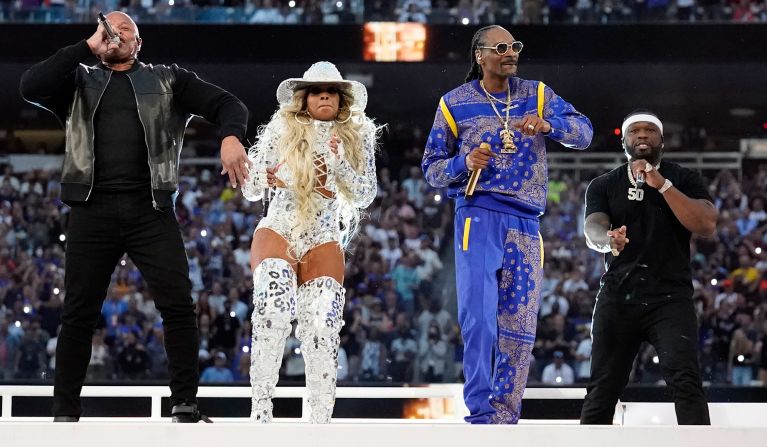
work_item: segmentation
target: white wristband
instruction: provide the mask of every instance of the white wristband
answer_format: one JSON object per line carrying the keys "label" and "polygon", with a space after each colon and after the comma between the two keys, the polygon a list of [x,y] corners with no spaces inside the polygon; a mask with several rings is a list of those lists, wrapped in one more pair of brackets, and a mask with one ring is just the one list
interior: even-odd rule
{"label": "white wristband", "polygon": [[663,185],[658,189],[659,193],[664,194],[667,190],[673,186],[672,182],[668,179],[666,179]]}

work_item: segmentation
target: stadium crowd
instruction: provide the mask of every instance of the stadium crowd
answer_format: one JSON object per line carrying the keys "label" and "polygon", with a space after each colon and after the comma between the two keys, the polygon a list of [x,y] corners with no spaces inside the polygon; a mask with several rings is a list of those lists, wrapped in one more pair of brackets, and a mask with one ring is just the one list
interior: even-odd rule
{"label": "stadium crowd", "polygon": [[[379,191],[347,253],[345,325],[343,329],[338,380],[356,382],[452,382],[461,380],[462,343],[455,316],[454,270],[452,256],[452,205],[442,191],[428,188],[419,167],[424,146],[425,130],[402,123],[393,123],[386,134],[378,160]],[[700,321],[700,358],[706,382],[740,385],[767,383],[767,215],[767,168],[767,164],[743,175],[732,171],[706,172],[721,217],[715,239],[694,238],[692,244],[695,299]],[[58,172],[50,170],[17,171],[8,163],[0,171],[0,382],[49,380],[56,363],[55,350],[61,305],[66,293],[63,282],[68,207],[59,200]],[[261,215],[261,204],[247,202],[216,173],[216,166],[187,163],[183,165],[176,211],[185,241],[202,343],[199,355],[202,382],[248,381],[252,282],[249,263],[250,237]],[[585,381],[589,376],[590,321],[603,264],[601,255],[587,248],[583,236],[583,199],[588,180],[599,172],[551,171],[547,211],[541,223],[545,247],[545,273],[530,383],[565,384]],[[167,374],[161,321],[137,269],[126,256],[115,271],[94,339],[88,381],[164,379]],[[648,345],[637,358],[632,381],[653,384],[662,380],[656,355]],[[286,345],[281,380],[300,381],[304,375],[299,343],[292,335]],[[16,143],[6,141],[4,147],[12,149]]]}

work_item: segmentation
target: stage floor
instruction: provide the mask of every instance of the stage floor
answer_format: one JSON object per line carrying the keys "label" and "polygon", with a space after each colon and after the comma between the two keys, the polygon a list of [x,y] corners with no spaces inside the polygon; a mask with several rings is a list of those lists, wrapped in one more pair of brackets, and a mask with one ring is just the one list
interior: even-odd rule
{"label": "stage floor", "polygon": [[328,425],[314,425],[292,422],[277,422],[267,425],[258,425],[239,420],[230,419],[212,424],[173,424],[164,419],[156,422],[90,420],[86,419],[77,424],[14,421],[0,423],[0,439],[3,447],[32,447],[48,445],[59,447],[133,447],[150,446],[219,447],[244,445],[253,446],[342,447],[346,446],[377,447],[404,447],[415,446],[432,447],[455,446],[479,447],[512,445],[536,447],[552,446],[561,447],[599,446],[620,447],[681,447],[726,446],[734,447],[763,445],[767,436],[767,427],[619,426],[582,426],[558,423],[525,423],[515,426],[474,426],[457,422],[412,421],[385,422],[355,421],[335,421]]}

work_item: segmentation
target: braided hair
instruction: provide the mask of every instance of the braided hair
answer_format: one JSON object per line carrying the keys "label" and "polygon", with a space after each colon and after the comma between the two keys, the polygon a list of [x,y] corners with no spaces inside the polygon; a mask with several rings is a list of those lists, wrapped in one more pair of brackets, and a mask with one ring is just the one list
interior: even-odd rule
{"label": "braided hair", "polygon": [[482,79],[482,71],[480,66],[475,57],[475,52],[481,44],[481,41],[484,37],[487,31],[494,28],[502,28],[498,25],[488,25],[477,30],[472,39],[470,51],[470,59],[471,67],[464,81],[467,83],[476,79]]}

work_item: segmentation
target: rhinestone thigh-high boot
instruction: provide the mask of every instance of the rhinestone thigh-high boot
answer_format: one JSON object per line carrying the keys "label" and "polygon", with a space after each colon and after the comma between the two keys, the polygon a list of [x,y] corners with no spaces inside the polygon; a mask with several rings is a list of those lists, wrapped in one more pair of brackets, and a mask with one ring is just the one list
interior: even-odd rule
{"label": "rhinestone thigh-high boot", "polygon": [[306,367],[306,380],[309,409],[309,422],[314,423],[329,423],[334,409],[338,359],[338,352],[340,341],[339,333],[343,325],[344,289],[334,278],[323,276],[309,281],[299,287],[297,301],[298,324],[297,337],[300,341]]}
{"label": "rhinestone thigh-high boot", "polygon": [[286,340],[292,330],[291,321],[295,318],[297,281],[295,271],[286,260],[275,258],[267,258],[262,261],[253,273],[254,291],[253,299],[255,307],[252,316],[252,335],[250,376],[252,388],[252,402],[251,421],[266,423],[272,421],[272,399],[279,375]]}

